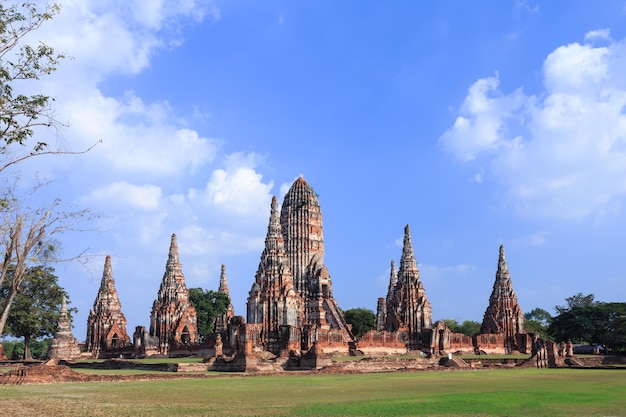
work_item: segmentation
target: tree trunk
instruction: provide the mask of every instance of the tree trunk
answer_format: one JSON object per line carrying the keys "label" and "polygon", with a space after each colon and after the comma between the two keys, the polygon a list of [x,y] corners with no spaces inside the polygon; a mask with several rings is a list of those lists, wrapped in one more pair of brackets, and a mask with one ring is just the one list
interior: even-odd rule
{"label": "tree trunk", "polygon": [[12,304],[17,294],[17,290],[12,287],[3,309],[2,313],[0,316],[0,336],[3,334],[5,325],[9,315]]}
{"label": "tree trunk", "polygon": [[32,361],[33,359],[31,351],[30,344],[31,336],[29,335],[25,335],[24,338],[24,360],[27,361]]}

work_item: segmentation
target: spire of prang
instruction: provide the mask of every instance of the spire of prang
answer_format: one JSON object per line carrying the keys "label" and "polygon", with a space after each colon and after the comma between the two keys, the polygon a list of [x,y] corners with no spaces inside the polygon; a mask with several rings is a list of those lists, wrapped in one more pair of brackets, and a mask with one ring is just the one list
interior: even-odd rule
{"label": "spire of prang", "polygon": [[398,279],[395,260],[391,260],[390,278],[389,285],[389,292],[390,292],[396,287]]}
{"label": "spire of prang", "polygon": [[179,253],[177,243],[177,239],[176,234],[172,234],[170,248],[169,247],[168,260],[165,268],[175,272],[180,272],[182,268],[179,258]]}
{"label": "spire of prang", "polygon": [[506,260],[504,247],[502,244],[499,249],[498,267],[489,303],[484,315],[480,333],[501,333],[505,334],[507,346],[513,346],[516,342],[514,336],[515,334],[524,332],[524,320],[522,312],[517,300],[517,297],[512,285],[510,274]]}
{"label": "spire of prang", "polygon": [[400,262],[400,268],[398,274],[398,280],[404,284],[409,280],[419,281],[419,272],[415,258],[410,231],[410,227],[407,223],[404,230],[404,236],[402,256]]}
{"label": "spire of prang", "polygon": [[100,288],[95,301],[93,311],[97,313],[105,310],[108,314],[112,311],[117,311],[121,309],[121,306],[115,286],[115,282],[113,277],[111,259],[110,255],[106,255]]}
{"label": "spire of prang", "polygon": [[[508,266],[506,261],[504,245],[500,245],[499,250],[498,268],[497,273],[499,275],[508,274]],[[510,276],[509,274],[509,278],[510,280]]]}
{"label": "spire of prang", "polygon": [[229,290],[226,273],[226,268],[224,264],[221,265],[220,281],[218,291],[219,292],[229,295]]}

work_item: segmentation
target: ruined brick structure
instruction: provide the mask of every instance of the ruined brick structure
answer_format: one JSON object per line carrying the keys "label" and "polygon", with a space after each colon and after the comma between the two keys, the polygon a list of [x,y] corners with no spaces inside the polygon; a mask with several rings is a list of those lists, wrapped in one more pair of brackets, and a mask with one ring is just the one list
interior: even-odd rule
{"label": "ruined brick structure", "polygon": [[305,312],[304,316],[305,324],[319,327],[321,329],[335,329],[343,334],[347,340],[352,338],[343,316],[339,311],[337,303],[333,295],[331,278],[329,272],[324,264],[324,245],[321,208],[316,194],[306,181],[301,176],[294,183],[284,198],[281,210],[280,220],[287,257],[294,279],[295,288],[305,301]]}
{"label": "ruined brick structure", "polygon": [[419,349],[422,344],[422,337],[423,330],[432,328],[432,310],[421,281],[414,254],[409,224],[404,228],[404,237],[402,254],[400,262],[400,267],[397,274],[395,268],[395,260],[391,264],[390,280],[387,297],[383,300],[379,299],[377,314],[377,331],[398,332],[405,334],[401,339],[405,340],[409,349]]}
{"label": "ruined brick structure", "polygon": [[101,353],[106,357],[108,352],[120,349],[131,342],[126,330],[127,322],[125,317],[121,310],[121,306],[115,286],[113,276],[110,256],[106,256],[101,284],[92,309],[89,314],[87,324],[87,330],[86,349],[95,357],[99,357]]}
{"label": "ruined brick structure", "polygon": [[64,295],[56,331],[46,356],[49,359],[54,359],[72,361],[80,358],[81,354],[77,339],[73,335],[71,329],[71,323],[68,315],[66,299]]}
{"label": "ruined brick structure", "polygon": [[514,351],[529,352],[532,341],[524,331],[523,316],[512,287],[503,247],[501,245],[495,284],[479,335],[470,336],[451,332],[442,320],[432,324],[432,312],[420,280],[414,257],[409,228],[408,224],[405,230],[403,253],[399,273],[395,273],[395,264],[392,260],[389,286],[387,297],[378,299],[376,330],[370,331],[358,341],[358,348],[369,353],[399,353],[405,348],[409,350],[419,350],[431,354],[443,354],[447,352],[508,353]]}
{"label": "ruined brick structure", "polygon": [[247,305],[247,321],[250,326],[258,325],[261,337],[260,343],[264,349],[278,355],[281,350],[292,350],[300,348],[300,330],[303,324],[304,312],[304,301],[295,288],[293,277],[285,251],[279,216],[277,199],[273,196],[271,204],[271,214],[265,244],[265,248],[261,256],[255,279],[249,294]]}
{"label": "ruined brick structure", "polygon": [[520,307],[517,301],[517,297],[513,288],[505,256],[504,246],[500,245],[499,252],[498,266],[492,292],[489,300],[489,304],[485,312],[480,332],[482,334],[495,334],[502,335],[504,347],[507,352],[517,349],[519,344],[517,335],[525,333],[524,328],[524,318]]}
{"label": "ruined brick structure", "polygon": [[353,338],[333,296],[331,277],[324,263],[324,246],[321,211],[317,195],[306,181],[300,177],[294,183],[284,198],[279,218],[277,198],[273,198],[265,250],[262,255],[257,274],[248,299],[248,321],[250,328],[246,330],[254,341],[254,345],[272,351],[298,348],[309,351],[314,345],[318,352],[339,352],[346,355]]}
{"label": "ruined brick structure", "polygon": [[215,327],[215,333],[220,333],[225,332],[231,319],[234,317],[235,313],[234,307],[230,301],[230,297],[228,285],[225,265],[221,265],[220,281],[219,285],[218,292],[225,294],[229,297],[229,304],[226,313],[216,318]]}
{"label": "ruined brick structure", "polygon": [[[525,333],[523,316],[512,287],[503,246],[500,250],[495,282],[479,335],[465,335],[451,332],[443,320],[433,323],[431,306],[424,289],[415,257],[409,225],[405,226],[403,246],[399,266],[392,260],[386,297],[378,298],[375,330],[366,333],[359,341],[355,341],[333,295],[331,277],[324,261],[324,244],[321,208],[316,194],[303,178],[297,178],[285,196],[280,212],[277,197],[272,199],[265,245],[247,301],[246,317],[236,316],[231,302],[226,313],[215,320],[215,334],[209,335],[199,344],[196,310],[189,301],[189,295],[179,258],[176,235],[172,237],[165,273],[151,313],[149,331],[143,326],[136,326],[131,346],[126,331],[126,324],[115,289],[109,256],[106,261],[101,286],[88,320],[87,349],[97,356],[102,352],[115,353],[120,357],[137,357],[157,355],[203,355],[223,370],[252,370],[259,364],[271,361],[284,369],[305,369],[318,368],[333,355],[345,355],[359,351],[367,355],[402,354],[412,351],[416,354],[439,355],[461,352],[488,353],[529,352],[533,341],[531,335]],[[222,265],[218,292],[229,295],[226,268]]]}
{"label": "ruined brick structure", "polygon": [[171,243],[166,268],[158,294],[158,298],[154,301],[150,321],[150,338],[155,338],[158,352],[163,355],[167,355],[171,349],[186,345],[198,343],[197,318],[196,311],[189,300],[189,292],[185,282],[179,257],[176,235],[172,234]]}

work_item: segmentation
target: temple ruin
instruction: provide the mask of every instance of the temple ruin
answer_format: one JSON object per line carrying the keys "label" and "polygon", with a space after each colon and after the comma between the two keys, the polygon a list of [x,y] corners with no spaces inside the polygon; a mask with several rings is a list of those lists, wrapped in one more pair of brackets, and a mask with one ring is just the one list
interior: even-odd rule
{"label": "temple ruin", "polygon": [[71,329],[71,324],[68,313],[66,299],[63,295],[62,305],[56,331],[48,350],[47,354],[47,358],[50,359],[65,360],[70,361],[79,359],[81,356],[81,352],[77,340],[73,335]]}
{"label": "temple ruin", "polygon": [[[533,344],[532,336],[525,333],[523,316],[515,296],[502,245],[500,249],[495,281],[480,333],[476,335],[454,334],[443,321],[433,323],[431,307],[418,269],[409,225],[405,226],[403,245],[398,268],[392,259],[386,296],[377,300],[376,327],[356,342],[333,295],[331,276],[324,262],[324,243],[321,208],[316,193],[303,178],[298,178],[287,192],[280,208],[277,197],[272,198],[265,244],[248,297],[246,316],[236,316],[231,302],[224,314],[215,319],[215,333],[207,335],[203,342],[199,341],[196,312],[191,302],[180,262],[176,235],[172,235],[164,276],[151,312],[149,331],[143,326],[137,326],[130,344],[112,273],[110,257],[106,258],[102,282],[88,320],[87,349],[94,357],[133,357],[179,355],[199,355],[205,357],[206,365],[215,370],[252,370],[269,360],[280,369],[306,369],[317,368],[332,355],[364,354],[381,355],[414,353],[420,355],[437,356],[452,353],[486,353],[529,352]],[[222,264],[218,291],[229,296],[226,266]]]}
{"label": "temple ruin", "polygon": [[378,300],[376,318],[377,328],[365,334],[357,344],[360,351],[376,354],[380,353],[391,354],[405,353],[409,351],[423,351],[427,353],[435,353],[438,349],[437,333],[433,336],[432,309],[425,292],[415,258],[410,229],[410,225],[405,225],[403,245],[399,271],[396,271],[395,260],[391,261],[390,277],[387,296]]}
{"label": "temple ruin", "polygon": [[500,246],[496,277],[489,303],[479,335],[466,335],[452,332],[442,320],[432,324],[432,311],[419,276],[413,250],[409,226],[406,225],[400,269],[396,274],[395,261],[391,262],[390,280],[387,297],[378,299],[376,319],[377,327],[363,336],[358,342],[359,350],[373,354],[397,354],[406,351],[420,351],[427,354],[466,353],[509,353],[516,352],[529,353],[532,343],[531,337],[524,330],[524,319],[513,288],[504,253],[504,247]]}
{"label": "temple ruin", "polygon": [[314,345],[319,352],[347,354],[353,339],[349,328],[333,296],[331,277],[324,263],[324,246],[321,209],[316,195],[304,178],[298,178],[285,196],[279,217],[277,197],[272,198],[268,230],[263,251],[255,279],[248,297],[247,310],[248,329],[254,341],[253,350],[263,350],[278,354],[287,354],[291,351],[309,351]]}
{"label": "temple ruin", "polygon": [[[318,342],[325,344],[339,343],[345,346],[353,339],[348,327],[333,295],[331,277],[327,268],[324,264],[324,243],[321,210],[317,195],[306,181],[301,177],[294,182],[284,198],[280,215],[280,224],[284,240],[285,250],[294,281],[295,289],[302,297],[304,301],[305,338],[311,343]],[[317,336],[312,335],[315,330]]]}
{"label": "temple ruin", "polygon": [[218,292],[225,294],[229,297],[229,303],[227,307],[226,312],[222,315],[218,316],[215,321],[215,328],[214,326],[215,333],[222,333],[226,331],[231,320],[235,316],[235,311],[230,298],[225,265],[221,265],[220,281],[218,289]]}
{"label": "temple ruin", "polygon": [[282,350],[300,349],[301,331],[304,320],[304,301],[300,294],[295,288],[294,281],[284,247],[284,242],[279,219],[277,198],[273,196],[271,206],[271,212],[267,235],[265,241],[265,248],[261,256],[255,279],[249,294],[247,305],[247,324],[255,328],[260,336],[258,344],[264,350],[277,354]]}
{"label": "temple ruin", "polygon": [[86,350],[91,353],[93,357],[99,357],[100,352],[108,353],[113,350],[117,350],[122,348],[130,343],[130,338],[127,333],[127,321],[121,309],[121,304],[115,287],[110,256],[106,256],[101,284],[92,309],[89,314],[88,318],[87,327]]}
{"label": "temple ruin", "polygon": [[504,246],[500,245],[499,251],[498,266],[492,292],[489,300],[489,304],[484,314],[482,325],[480,331],[480,335],[484,338],[498,339],[496,352],[503,347],[507,353],[517,350],[527,350],[527,342],[523,336],[519,336],[525,334],[524,327],[524,319],[523,314],[517,300],[516,292],[513,289],[509,271],[505,256]]}
{"label": "temple ruin", "polygon": [[186,345],[198,343],[199,337],[197,327],[196,311],[189,299],[189,293],[182,270],[182,264],[180,263],[176,235],[172,234],[171,241],[166,268],[157,297],[153,304],[150,320],[150,336],[156,344],[157,351],[162,355],[167,355],[171,349]]}

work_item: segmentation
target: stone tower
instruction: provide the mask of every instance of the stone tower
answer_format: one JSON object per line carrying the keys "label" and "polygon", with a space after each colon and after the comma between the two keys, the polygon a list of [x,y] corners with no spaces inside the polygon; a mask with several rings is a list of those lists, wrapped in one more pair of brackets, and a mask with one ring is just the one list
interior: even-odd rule
{"label": "stone tower", "polygon": [[122,347],[131,342],[126,330],[127,322],[125,317],[121,310],[121,306],[115,286],[112,271],[111,260],[110,256],[106,256],[101,284],[92,309],[88,315],[87,330],[86,349],[98,358],[99,352]]}
{"label": "stone tower", "polygon": [[280,223],[284,240],[285,249],[293,275],[296,288],[306,300],[311,292],[310,281],[307,276],[307,270],[313,260],[321,265],[324,260],[324,242],[323,237],[321,208],[316,194],[306,181],[301,176],[293,184],[284,198],[280,215]]}
{"label": "stone tower", "polygon": [[220,283],[219,284],[218,292],[225,294],[229,297],[229,304],[226,313],[216,318],[215,329],[216,334],[217,333],[225,332],[231,319],[234,317],[235,313],[234,308],[230,299],[229,291],[226,273],[226,269],[225,265],[221,265]]}
{"label": "stone tower", "polygon": [[264,349],[276,354],[283,349],[288,349],[290,345],[299,348],[300,336],[299,329],[303,324],[304,302],[300,294],[295,287],[293,277],[285,251],[279,216],[277,199],[273,196],[271,204],[271,211],[269,224],[265,242],[265,248],[261,256],[257,272],[247,301],[247,324],[257,324],[261,325]]}
{"label": "stone tower", "polygon": [[423,329],[432,328],[432,310],[421,281],[414,254],[409,225],[404,229],[404,237],[403,248],[399,271],[396,276],[394,261],[392,263],[388,293],[385,305],[387,310],[384,329],[390,331],[407,331],[412,334],[419,334]]}
{"label": "stone tower", "polygon": [[158,339],[158,349],[161,354],[166,354],[173,348],[198,342],[197,319],[196,311],[189,300],[189,292],[185,282],[179,257],[176,235],[172,234],[171,243],[166,268],[157,297],[153,304],[150,322],[150,337]]}
{"label": "stone tower", "polygon": [[324,245],[321,208],[316,194],[306,181],[301,176],[293,184],[285,196],[280,213],[280,222],[286,255],[293,277],[296,291],[300,293],[305,303],[305,324],[315,325],[322,329],[337,329],[344,333],[346,339],[352,339],[350,331],[343,317],[333,296],[331,278],[329,273],[324,263]]}
{"label": "stone tower", "polygon": [[80,358],[81,354],[77,339],[73,335],[71,329],[71,324],[69,319],[66,300],[65,296],[63,296],[62,305],[56,331],[48,351],[47,356],[48,359],[54,359],[72,361]]}
{"label": "stone tower", "polygon": [[505,256],[504,246],[500,245],[499,252],[498,266],[495,280],[487,309],[484,316],[480,332],[482,334],[503,334],[505,339],[505,347],[509,348],[515,345],[515,335],[524,333],[524,318],[520,306],[518,305],[516,293],[513,289],[511,280]]}
{"label": "stone tower", "polygon": [[392,304],[387,305],[388,302],[393,304],[393,300],[396,298],[397,276],[397,272],[395,260],[391,260],[390,277],[387,296],[379,298],[377,303],[376,324],[376,329],[380,331],[385,329],[388,316],[388,308],[391,308]]}

